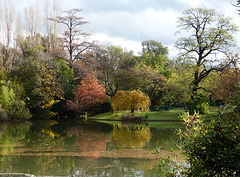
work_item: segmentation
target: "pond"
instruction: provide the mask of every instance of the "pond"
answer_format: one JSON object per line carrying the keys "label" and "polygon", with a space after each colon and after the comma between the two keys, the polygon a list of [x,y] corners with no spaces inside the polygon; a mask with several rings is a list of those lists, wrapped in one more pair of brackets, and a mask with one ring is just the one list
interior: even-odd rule
{"label": "pond", "polygon": [[[178,140],[176,133],[176,127],[175,123],[157,123],[149,124],[147,123],[139,125],[129,124],[124,124],[120,122],[112,122],[104,123],[93,121],[65,122],[61,123],[54,121],[40,121],[36,122],[6,123],[0,123],[0,177],[9,173],[11,177],[14,174],[20,174],[17,176],[27,176],[23,174],[30,174],[33,176],[82,176],[86,177],[95,176],[157,176],[158,172],[157,167],[161,158],[164,158],[172,154],[171,149],[176,147]],[[156,149],[160,150],[160,153],[155,153]]]}

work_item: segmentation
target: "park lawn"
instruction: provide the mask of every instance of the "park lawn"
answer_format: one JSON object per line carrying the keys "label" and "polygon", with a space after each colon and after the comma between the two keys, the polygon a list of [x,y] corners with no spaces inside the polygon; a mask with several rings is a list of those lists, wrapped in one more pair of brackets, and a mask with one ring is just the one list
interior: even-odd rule
{"label": "park lawn", "polygon": [[[163,111],[148,112],[147,114],[148,116],[147,120],[150,121],[180,121],[179,116],[185,112],[186,111],[182,108],[176,108],[178,109],[174,109]],[[88,118],[91,120],[104,120],[113,121],[122,120],[117,115],[112,113],[113,112],[109,112],[101,114]],[[210,106],[209,113],[205,115],[201,115],[202,118],[204,118],[204,120],[210,120],[215,118],[215,115],[217,111],[217,108],[212,109]],[[134,113],[137,115],[141,115],[141,114],[145,115],[146,113]]]}
{"label": "park lawn", "polygon": [[[184,124],[181,121],[179,117],[179,116],[185,112],[183,108],[177,108],[179,109],[175,109],[158,112],[148,112],[148,117],[147,122],[146,122],[142,124],[144,126],[146,123],[146,126],[150,127],[161,128],[184,128]],[[91,120],[96,120],[100,122],[107,123],[107,124],[118,125],[120,122],[121,124],[121,119],[115,115],[114,116],[112,112],[109,112],[95,116],[88,118]],[[214,114],[215,115],[217,111],[217,109],[210,109],[208,114],[200,116],[205,120],[211,120],[215,118]],[[141,113],[144,115],[147,113]]]}
{"label": "park lawn", "polygon": [[[179,119],[179,115],[183,113],[185,111],[182,109],[175,109],[166,111],[158,112],[148,112],[147,114],[148,116],[147,120],[154,121],[178,121]],[[108,112],[106,113],[105,113],[91,117],[88,119],[101,120],[121,120],[116,114],[115,116],[112,112]],[[139,115],[143,114],[144,116],[146,113],[135,113],[136,115],[140,114]]]}

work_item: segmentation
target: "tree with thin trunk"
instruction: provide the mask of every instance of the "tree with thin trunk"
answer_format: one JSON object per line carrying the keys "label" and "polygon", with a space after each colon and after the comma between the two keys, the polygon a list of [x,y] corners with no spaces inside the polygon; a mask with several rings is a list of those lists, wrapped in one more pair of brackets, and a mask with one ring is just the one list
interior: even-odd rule
{"label": "tree with thin trunk", "polygon": [[40,10],[38,6],[38,4],[37,4],[34,6],[33,4],[29,4],[28,7],[25,8],[25,16],[26,28],[27,36],[31,38],[34,44],[34,38],[36,35],[36,34],[40,32],[40,28],[41,20]]}
{"label": "tree with thin trunk", "polygon": [[116,93],[121,85],[122,81],[126,80],[125,76],[130,69],[131,65],[131,59],[133,55],[131,51],[130,52],[126,51],[120,47],[112,46],[108,46],[104,47],[98,46],[100,47],[95,47],[95,51],[93,53],[97,66],[102,74],[101,73],[101,77],[104,83],[105,89],[106,94],[111,97],[113,97]]}
{"label": "tree with thin trunk", "polygon": [[47,44],[46,49],[51,52],[56,52],[58,43],[57,37],[59,36],[60,30],[58,23],[52,20],[48,20],[50,19],[54,19],[58,16],[60,16],[61,12],[60,6],[58,0],[52,0],[52,6],[50,6],[49,0],[45,0],[45,5],[44,9],[45,15],[44,22],[47,34]]}
{"label": "tree with thin trunk", "polygon": [[82,11],[82,9],[73,9],[68,11],[63,12],[67,15],[65,16],[58,16],[55,18],[50,18],[48,19],[63,25],[65,28],[64,32],[60,38],[63,48],[66,49],[67,55],[66,60],[71,68],[73,67],[73,64],[75,60],[82,59],[82,54],[92,47],[93,45],[92,43],[88,42],[87,43],[87,38],[89,35],[88,33],[84,32],[83,27],[85,25],[89,22],[85,21],[84,21],[83,17],[80,17],[76,15]]}
{"label": "tree with thin trunk", "polygon": [[235,46],[236,42],[234,39],[233,34],[238,31],[236,25],[232,23],[230,18],[217,13],[214,9],[210,9],[195,8],[184,11],[183,16],[178,19],[179,29],[180,27],[179,33],[183,30],[191,34],[189,37],[183,37],[179,39],[176,43],[176,47],[180,50],[180,54],[183,59],[189,61],[193,70],[193,77],[192,81],[189,86],[191,93],[191,99],[188,108],[189,112],[193,113],[194,110],[193,105],[197,97],[199,90],[206,90],[201,83],[208,77],[210,73],[223,71],[226,68],[232,63],[236,61],[237,57],[233,55],[230,55],[231,48]]}
{"label": "tree with thin trunk", "polygon": [[5,2],[4,6],[3,17],[3,36],[2,41],[3,45],[4,59],[4,65],[7,70],[11,70],[11,68],[13,57],[10,49],[12,42],[12,40],[13,24],[15,17],[15,9],[13,4],[12,1],[7,1],[9,2]]}

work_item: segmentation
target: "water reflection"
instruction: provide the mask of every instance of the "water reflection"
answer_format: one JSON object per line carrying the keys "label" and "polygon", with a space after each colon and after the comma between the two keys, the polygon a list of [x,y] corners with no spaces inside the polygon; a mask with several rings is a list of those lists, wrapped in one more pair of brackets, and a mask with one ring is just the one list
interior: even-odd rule
{"label": "water reflection", "polygon": [[120,123],[119,125],[115,125],[113,128],[112,135],[112,141],[116,146],[117,148],[122,149],[137,149],[141,148],[149,142],[151,138],[151,134],[150,129],[149,127],[136,126],[126,127],[122,127]]}
{"label": "water reflection", "polygon": [[[145,125],[115,125],[93,122],[85,122],[59,123],[55,121],[44,121],[42,122],[26,122],[13,124],[1,123],[0,126],[0,173],[29,173],[38,176],[116,176],[125,175],[154,176],[157,172],[156,167],[159,161],[158,156],[153,154],[155,146],[167,150],[175,146],[177,139],[174,128],[152,128]],[[168,156],[167,151],[163,152]]]}
{"label": "water reflection", "polygon": [[92,159],[96,159],[100,157],[101,153],[101,152],[106,150],[107,143],[110,142],[110,137],[107,137],[104,132],[102,132],[98,129],[87,129],[81,125],[76,125],[78,126],[69,127],[71,128],[67,129],[66,138],[74,138],[75,144],[77,147],[78,145],[78,151],[81,151],[84,157],[86,157],[91,160]]}

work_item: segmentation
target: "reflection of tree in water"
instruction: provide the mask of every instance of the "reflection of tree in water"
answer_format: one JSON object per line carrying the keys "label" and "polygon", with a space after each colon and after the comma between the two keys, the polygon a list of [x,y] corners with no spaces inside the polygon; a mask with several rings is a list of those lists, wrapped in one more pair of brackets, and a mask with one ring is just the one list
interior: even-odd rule
{"label": "reflection of tree in water", "polygon": [[4,135],[6,131],[7,127],[7,123],[5,122],[1,122],[0,125],[0,141],[2,139],[2,135]]}
{"label": "reflection of tree in water", "polygon": [[176,148],[179,141],[179,138],[176,133],[176,129],[174,128],[152,128],[151,130],[152,136],[147,148],[149,149],[158,148],[162,149],[163,150],[169,150],[173,148]]}
{"label": "reflection of tree in water", "polygon": [[151,138],[151,135],[150,128],[148,127],[137,126],[133,127],[123,127],[120,125],[115,125],[113,129],[112,136],[112,141],[116,146],[118,148],[123,149],[127,149],[129,148],[134,149],[141,148],[149,142]]}
{"label": "reflection of tree in water", "polygon": [[99,132],[95,130],[97,129],[91,130],[93,129],[86,129],[82,126],[73,126],[67,130],[67,137],[75,137],[75,140],[78,147],[78,150],[82,152],[83,154],[83,156],[93,159],[99,158],[101,152],[106,150],[106,145],[110,140],[111,139],[107,138],[103,132]]}
{"label": "reflection of tree in water", "polygon": [[30,122],[21,122],[17,123],[12,123],[4,126],[5,131],[0,133],[3,135],[1,135],[0,144],[1,145],[0,154],[7,155],[11,152],[14,152],[14,144],[16,143],[20,143],[25,141],[26,136],[29,131],[31,124]]}
{"label": "reflection of tree in water", "polygon": [[5,132],[2,132],[2,135],[0,140],[0,144],[10,144],[14,143],[19,142],[25,139],[27,134],[29,130],[31,125],[33,125],[29,122],[18,122],[20,123],[16,123],[8,124],[6,129],[6,126],[5,128]]}

